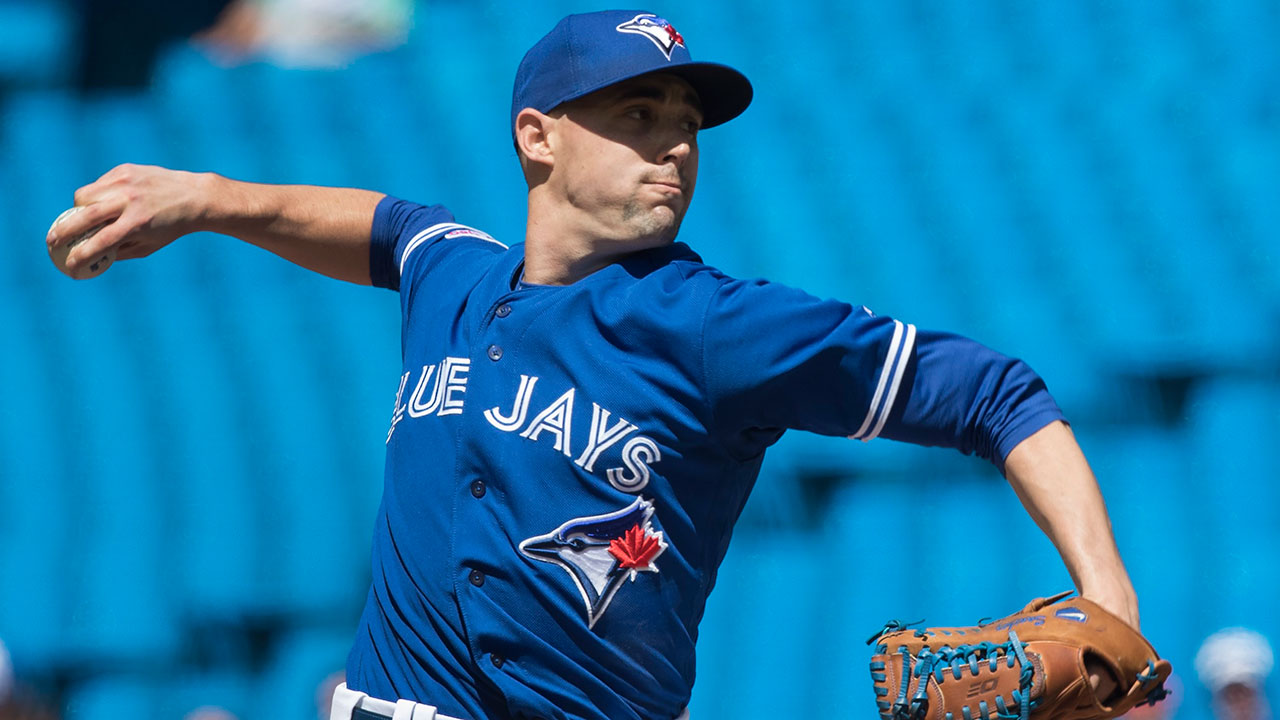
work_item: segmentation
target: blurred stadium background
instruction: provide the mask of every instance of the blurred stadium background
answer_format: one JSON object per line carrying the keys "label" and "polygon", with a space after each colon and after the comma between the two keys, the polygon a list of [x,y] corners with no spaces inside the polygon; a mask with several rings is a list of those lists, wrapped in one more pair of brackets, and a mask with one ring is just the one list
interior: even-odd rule
{"label": "blurred stadium background", "polygon": [[[506,127],[513,71],[525,49],[564,13],[599,8],[582,2],[415,2],[406,43],[316,70],[249,57],[232,63],[181,39],[162,44],[148,82],[129,89],[84,80],[85,40],[152,17],[148,4],[0,0],[0,373],[0,631],[20,681],[50,699],[66,718],[166,720],[215,704],[246,720],[313,719],[317,685],[341,665],[366,591],[370,529],[380,492],[383,442],[398,378],[398,308],[393,294],[326,281],[222,236],[191,236],[146,261],[116,265],[101,279],[75,284],[50,265],[41,239],[74,190],[120,162],[154,163],[260,181],[360,186],[450,206],[458,217],[510,242],[522,240],[524,192]],[[1144,628],[1181,675],[1176,718],[1209,719],[1209,698],[1191,667],[1200,640],[1222,626],[1244,624],[1280,640],[1280,4],[1272,0],[1071,0],[860,0],[853,2],[705,2],[652,7],[679,27],[696,58],[727,59],[754,80],[757,100],[741,119],[703,135],[699,196],[681,234],[709,262],[739,276],[766,276],[913,322],[966,334],[1033,364],[1060,400],[1098,474],[1143,605]],[[743,517],[703,624],[693,717],[874,717],[864,640],[890,617],[961,625],[1070,585],[1064,569],[994,469],[974,458],[880,441],[868,444],[791,433],[772,453]]]}

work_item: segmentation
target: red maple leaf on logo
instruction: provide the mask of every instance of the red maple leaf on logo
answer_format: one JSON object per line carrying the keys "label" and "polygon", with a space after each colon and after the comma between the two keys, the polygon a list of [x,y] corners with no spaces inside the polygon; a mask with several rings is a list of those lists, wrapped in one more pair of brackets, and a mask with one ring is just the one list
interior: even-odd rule
{"label": "red maple leaf on logo", "polygon": [[652,565],[652,561],[664,548],[660,533],[653,535],[639,525],[635,525],[631,529],[627,530],[621,538],[615,538],[610,542],[609,551],[618,561],[620,568],[635,570],[657,570]]}
{"label": "red maple leaf on logo", "polygon": [[685,45],[682,35],[671,25],[667,24],[665,28],[671,40],[682,47]]}

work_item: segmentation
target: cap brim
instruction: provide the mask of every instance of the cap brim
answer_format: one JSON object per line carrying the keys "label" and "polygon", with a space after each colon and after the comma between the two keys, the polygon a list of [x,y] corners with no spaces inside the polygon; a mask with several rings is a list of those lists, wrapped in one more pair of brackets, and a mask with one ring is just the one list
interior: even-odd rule
{"label": "cap brim", "polygon": [[696,91],[702,106],[703,118],[702,129],[711,128],[729,121],[741,114],[751,103],[753,96],[753,87],[744,75],[731,67],[717,63],[691,62],[653,71],[645,74],[668,73],[685,79]]}
{"label": "cap brim", "polygon": [[562,104],[578,99],[633,78],[665,73],[680,77],[688,82],[698,95],[702,107],[703,119],[701,129],[711,128],[729,121],[741,114],[751,103],[753,96],[753,86],[742,73],[726,65],[704,62],[689,62],[649,70],[613,79],[557,100],[554,106],[542,110],[548,112]]}

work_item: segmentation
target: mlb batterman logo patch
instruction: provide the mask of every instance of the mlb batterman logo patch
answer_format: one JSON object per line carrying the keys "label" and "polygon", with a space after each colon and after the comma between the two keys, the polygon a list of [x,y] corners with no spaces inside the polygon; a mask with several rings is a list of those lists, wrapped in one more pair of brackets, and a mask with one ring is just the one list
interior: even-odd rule
{"label": "mlb batterman logo patch", "polygon": [[659,572],[654,561],[668,548],[663,532],[653,530],[652,519],[655,509],[651,501],[638,497],[630,506],[612,513],[578,518],[567,521],[550,533],[529,538],[520,543],[519,550],[531,559],[558,565],[568,573],[578,589],[585,604],[590,628],[604,613],[614,596],[627,580],[634,582],[640,572]]}
{"label": "mlb batterman logo patch", "polygon": [[653,14],[644,13],[636,16],[630,21],[620,24],[616,28],[618,32],[636,34],[644,36],[653,42],[664,54],[669,61],[675,46],[686,47],[682,35],[668,21]]}

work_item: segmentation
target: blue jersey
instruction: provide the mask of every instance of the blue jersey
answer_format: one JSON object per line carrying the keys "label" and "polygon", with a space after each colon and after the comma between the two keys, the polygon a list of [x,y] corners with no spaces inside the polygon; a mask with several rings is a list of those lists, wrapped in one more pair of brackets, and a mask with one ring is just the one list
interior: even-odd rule
{"label": "blue jersey", "polygon": [[863,439],[883,436],[976,452],[999,463],[1015,444],[1061,415],[1039,379],[1025,365],[957,336],[919,331],[909,324],[773,283],[732,279],[708,265],[682,243],[633,254],[566,287],[521,284],[523,246],[507,247],[481,231],[457,223],[446,210],[387,198],[379,204],[373,225],[371,271],[375,284],[400,290],[403,366],[387,440],[385,487],[372,545],[372,585],[348,666],[348,685],[377,697],[414,699],[463,718],[674,718],[691,698],[697,628],[736,520],[756,479],[765,450],[789,428]]}

